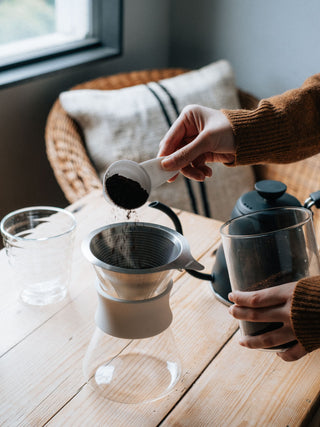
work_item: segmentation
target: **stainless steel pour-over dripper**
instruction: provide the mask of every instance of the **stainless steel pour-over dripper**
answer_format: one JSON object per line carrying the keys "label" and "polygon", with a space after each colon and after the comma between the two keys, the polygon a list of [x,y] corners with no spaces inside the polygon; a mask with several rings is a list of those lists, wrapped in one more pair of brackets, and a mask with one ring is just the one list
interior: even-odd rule
{"label": "stainless steel pour-over dripper", "polygon": [[170,326],[173,318],[169,303],[170,292],[172,288],[173,282],[170,276],[175,268],[204,268],[192,256],[186,239],[176,231],[163,226],[149,223],[126,222],[107,225],[91,232],[81,245],[85,256],[92,264],[98,277],[96,284],[98,304],[95,316],[96,327],[83,361],[83,371],[87,383],[103,397],[122,403],[137,403],[157,400],[173,390],[181,376],[181,361]]}
{"label": "stainless steel pour-over dripper", "polygon": [[178,269],[188,269],[201,270],[205,268],[192,257],[187,240],[178,232],[164,226],[151,223],[137,222],[124,222],[107,225],[91,232],[82,244],[82,249],[85,256],[93,265],[101,285],[108,294],[115,297],[130,300],[139,300],[148,298],[161,294],[167,286],[173,270]]}

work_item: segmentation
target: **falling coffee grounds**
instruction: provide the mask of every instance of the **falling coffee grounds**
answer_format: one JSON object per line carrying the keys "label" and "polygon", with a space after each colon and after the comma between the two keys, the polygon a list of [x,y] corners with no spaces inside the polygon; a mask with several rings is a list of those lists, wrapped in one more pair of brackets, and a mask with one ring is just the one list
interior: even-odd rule
{"label": "falling coffee grounds", "polygon": [[124,209],[130,210],[135,209],[143,205],[148,199],[149,195],[145,189],[143,189],[139,183],[126,177],[122,176],[118,174],[114,174],[108,178],[105,183],[106,188],[105,189],[112,201],[118,206]]}

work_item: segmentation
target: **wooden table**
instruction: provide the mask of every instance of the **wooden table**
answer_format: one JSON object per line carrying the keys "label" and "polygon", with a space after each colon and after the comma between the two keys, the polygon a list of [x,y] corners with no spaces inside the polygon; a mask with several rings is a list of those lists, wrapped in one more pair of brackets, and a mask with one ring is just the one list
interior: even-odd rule
{"label": "wooden table", "polygon": [[[70,296],[60,303],[40,308],[22,305],[17,299],[16,289],[10,283],[11,273],[3,249],[0,254],[1,281],[0,294],[1,336],[0,383],[0,426],[37,426],[46,425],[87,426],[229,426],[263,426],[278,427],[307,425],[319,406],[320,386],[320,351],[315,352],[294,363],[286,363],[272,353],[245,349],[238,344],[239,333],[237,323],[229,314],[226,306],[216,299],[208,282],[200,281],[183,272],[175,271],[174,284],[170,301],[174,319],[171,326],[182,358],[183,368],[181,380],[171,393],[164,398],[153,403],[130,405],[115,403],[101,398],[85,384],[82,372],[82,360],[94,328],[94,316],[97,300],[94,284],[94,270],[81,254],[80,243],[88,232],[107,223],[118,222],[114,208],[110,207],[98,193],[93,193],[68,208],[75,213],[78,223]],[[178,212],[186,236],[190,244],[193,255],[211,271],[214,261],[214,251],[220,244],[219,230],[220,222],[184,212]],[[155,222],[172,227],[170,220],[162,213],[144,206],[136,213],[139,220]],[[311,424],[320,427],[319,418]]]}

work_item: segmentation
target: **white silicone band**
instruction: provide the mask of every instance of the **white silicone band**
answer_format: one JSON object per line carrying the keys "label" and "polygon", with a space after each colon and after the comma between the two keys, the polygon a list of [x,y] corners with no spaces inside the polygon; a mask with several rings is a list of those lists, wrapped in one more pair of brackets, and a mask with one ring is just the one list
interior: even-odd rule
{"label": "white silicone band", "polygon": [[172,321],[172,314],[169,303],[170,292],[173,284],[172,279],[163,293],[155,297],[143,300],[124,300],[111,297],[102,289],[98,280],[96,286],[98,297],[98,306],[96,311],[95,320],[97,326],[104,332],[115,337],[129,339],[139,339],[146,338],[157,335],[169,327]]}

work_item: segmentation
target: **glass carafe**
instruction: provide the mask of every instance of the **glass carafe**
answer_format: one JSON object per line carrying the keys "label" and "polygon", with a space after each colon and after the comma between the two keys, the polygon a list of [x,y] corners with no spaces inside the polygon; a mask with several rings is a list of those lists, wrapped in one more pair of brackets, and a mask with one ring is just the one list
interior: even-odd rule
{"label": "glass carafe", "polygon": [[169,300],[173,283],[171,277],[173,269],[187,265],[201,267],[191,256],[183,245],[183,237],[174,231],[160,226],[143,223],[121,223],[104,227],[91,233],[83,244],[83,251],[88,260],[92,263],[97,274],[96,287],[98,302],[95,318],[96,327],[83,360],[83,369],[87,383],[107,399],[123,403],[138,403],[156,400],[168,394],[178,382],[181,375],[181,362],[171,328],[172,316]]}

